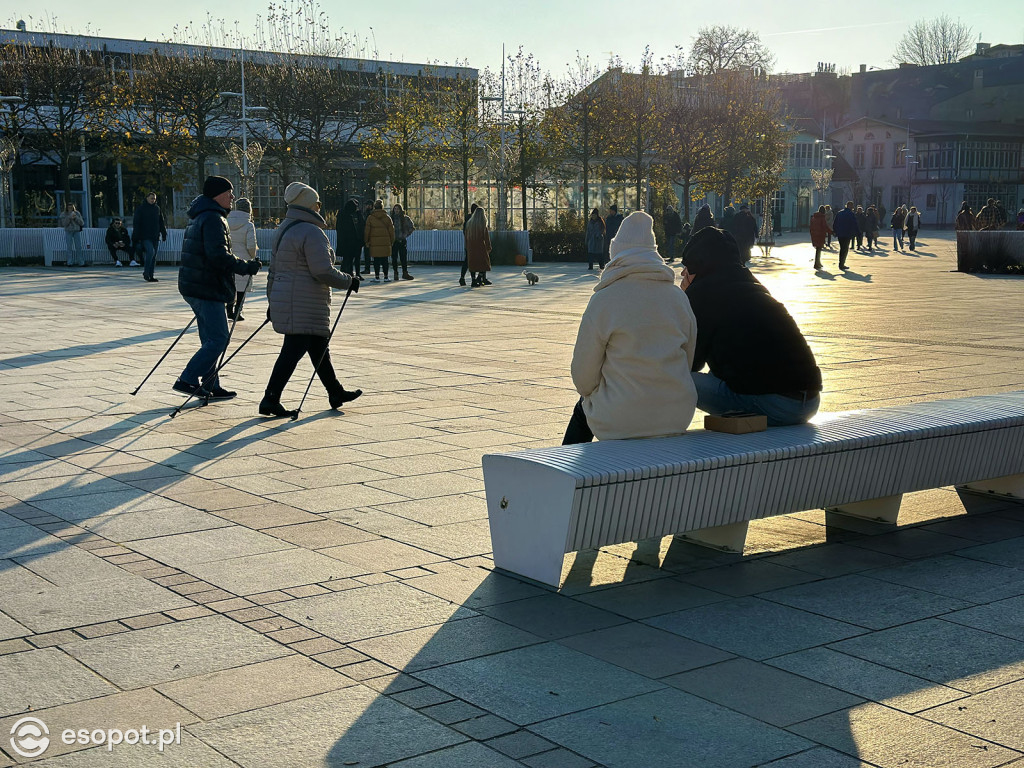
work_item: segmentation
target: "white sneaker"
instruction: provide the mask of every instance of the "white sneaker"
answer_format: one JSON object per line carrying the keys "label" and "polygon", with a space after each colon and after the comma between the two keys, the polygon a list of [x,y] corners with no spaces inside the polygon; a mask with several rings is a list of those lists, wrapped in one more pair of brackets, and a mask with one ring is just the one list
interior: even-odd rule
{"label": "white sneaker", "polygon": [[380,278],[378,277],[374,277],[372,281],[372,282],[376,283],[380,283]]}
{"label": "white sneaker", "polygon": [[114,266],[117,267],[121,267],[123,266],[121,262],[119,260],[117,261],[116,261]]}
{"label": "white sneaker", "polygon": [[130,263],[130,265],[128,266],[135,267],[141,266],[133,259]]}
{"label": "white sneaker", "polygon": [[383,279],[384,282],[388,282],[390,281],[388,276],[386,274]]}

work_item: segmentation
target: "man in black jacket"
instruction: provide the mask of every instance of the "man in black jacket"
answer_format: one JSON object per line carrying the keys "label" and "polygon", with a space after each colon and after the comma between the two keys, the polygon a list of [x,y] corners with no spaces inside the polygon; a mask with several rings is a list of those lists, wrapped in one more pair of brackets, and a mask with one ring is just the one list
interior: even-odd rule
{"label": "man in black jacket", "polygon": [[602,270],[609,261],[609,254],[610,244],[616,235],[624,219],[623,215],[619,213],[616,203],[609,206],[609,212],[605,222],[606,227],[602,257],[600,265]]}
{"label": "man in black jacket", "polygon": [[195,313],[201,346],[188,363],[173,387],[176,391],[213,400],[224,400],[234,398],[236,393],[221,389],[216,371],[218,360],[226,348],[229,336],[225,306],[235,298],[234,274],[255,275],[261,268],[257,258],[246,261],[232,255],[226,218],[234,198],[231,181],[219,176],[210,176],[205,181],[202,195],[193,202],[188,212],[190,222],[184,233],[178,281],[179,291]]}
{"label": "man in black jacket", "polygon": [[117,253],[124,252],[130,259],[131,251],[131,236],[125,227],[121,218],[115,218],[108,227],[105,237],[105,241],[111,256],[114,261],[115,266],[119,267],[123,266]]}
{"label": "man in black jacket", "polygon": [[666,247],[666,262],[670,262],[674,261],[676,248],[675,247],[676,241],[681,233],[682,229],[682,222],[678,212],[671,205],[665,205],[663,213],[663,226],[667,242]]}
{"label": "man in black jacket", "polygon": [[365,221],[359,209],[358,201],[354,199],[349,199],[337,216],[336,224],[337,246],[337,251],[341,258],[340,271],[358,277],[360,276],[361,256],[364,245],[364,233]]}
{"label": "man in black jacket", "polygon": [[158,238],[166,241],[167,235],[164,218],[158,205],[156,192],[149,192],[146,197],[144,202],[137,207],[133,217],[133,226],[132,237],[136,247],[136,253],[143,261],[143,279],[149,282],[157,282],[154,272],[158,247]]}
{"label": "man in black jacket", "polygon": [[[811,351],[795,322],[787,311],[743,265],[740,249],[732,235],[720,229],[708,227],[693,235],[681,257],[685,268],[682,282],[697,322],[697,338],[692,368],[698,399],[697,408],[714,415],[735,411],[765,414],[769,427],[804,423],[816,413],[820,403],[821,375]],[[711,373],[701,372],[706,363]]]}

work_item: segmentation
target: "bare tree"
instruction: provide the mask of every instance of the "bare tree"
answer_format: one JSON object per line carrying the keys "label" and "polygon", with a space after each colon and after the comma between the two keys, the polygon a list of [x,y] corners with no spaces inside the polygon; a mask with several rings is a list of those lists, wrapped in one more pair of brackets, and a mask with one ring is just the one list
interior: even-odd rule
{"label": "bare tree", "polygon": [[909,63],[923,66],[954,63],[971,50],[973,29],[959,20],[954,20],[944,14],[935,18],[918,20],[908,29],[896,46],[892,60],[893,64]]}
{"label": "bare tree", "polygon": [[770,70],[774,63],[775,57],[761,41],[758,33],[752,30],[725,25],[716,25],[700,28],[691,48],[689,62],[691,73],[699,75],[713,75],[724,70],[755,69],[766,71]]}

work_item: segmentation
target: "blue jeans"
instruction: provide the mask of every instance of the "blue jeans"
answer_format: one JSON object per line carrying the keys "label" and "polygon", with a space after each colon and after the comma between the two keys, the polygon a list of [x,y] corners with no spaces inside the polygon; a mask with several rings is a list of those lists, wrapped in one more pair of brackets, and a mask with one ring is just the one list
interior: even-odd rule
{"label": "blue jeans", "polygon": [[80,231],[76,232],[69,232],[65,231],[67,250],[67,254],[66,265],[71,266],[77,263],[80,257],[82,258],[82,264],[84,265],[84,258],[82,254],[81,235]]}
{"label": "blue jeans", "polygon": [[195,313],[201,346],[188,363],[180,376],[181,380],[193,386],[202,383],[207,390],[219,385],[219,377],[214,374],[219,358],[227,347],[229,334],[224,302],[201,299],[190,297],[183,297]]}
{"label": "blue jeans", "polygon": [[896,227],[892,228],[894,245],[893,246],[894,249],[902,249],[904,244],[904,237],[902,229],[894,228]]}
{"label": "blue jeans", "polygon": [[154,276],[154,271],[158,246],[158,241],[154,240],[142,240],[138,245],[138,250],[142,250],[140,255],[143,257],[143,277],[148,279]]}
{"label": "blue jeans", "polygon": [[692,372],[692,376],[697,392],[697,408],[712,415],[718,415],[730,411],[736,411],[762,414],[766,416],[768,426],[784,426],[804,423],[814,416],[820,406],[820,397],[817,393],[812,397],[801,400],[778,394],[762,394],[758,395],[740,394],[733,391],[722,381],[709,373]]}

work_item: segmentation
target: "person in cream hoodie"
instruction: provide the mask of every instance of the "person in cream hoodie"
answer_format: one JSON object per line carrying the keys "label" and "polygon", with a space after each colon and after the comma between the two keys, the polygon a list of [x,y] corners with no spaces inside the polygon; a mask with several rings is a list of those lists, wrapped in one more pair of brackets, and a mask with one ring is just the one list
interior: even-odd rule
{"label": "person in cream hoodie", "polygon": [[[258,250],[255,227],[252,219],[251,204],[247,198],[238,198],[235,202],[234,209],[228,213],[227,220],[232,251],[242,258],[256,258]],[[249,275],[234,275],[236,292],[235,304],[226,304],[228,317],[240,321],[244,321],[241,312],[246,293],[252,288],[253,278]]]}
{"label": "person in cream hoodie", "polygon": [[697,396],[690,372],[697,334],[696,322],[686,295],[674,284],[675,274],[657,252],[652,216],[639,210],[626,217],[610,245],[609,260],[582,317],[571,364],[572,380],[580,396],[566,431],[563,445],[590,442],[595,436],[601,440],[666,436],[686,432],[694,414]]}

